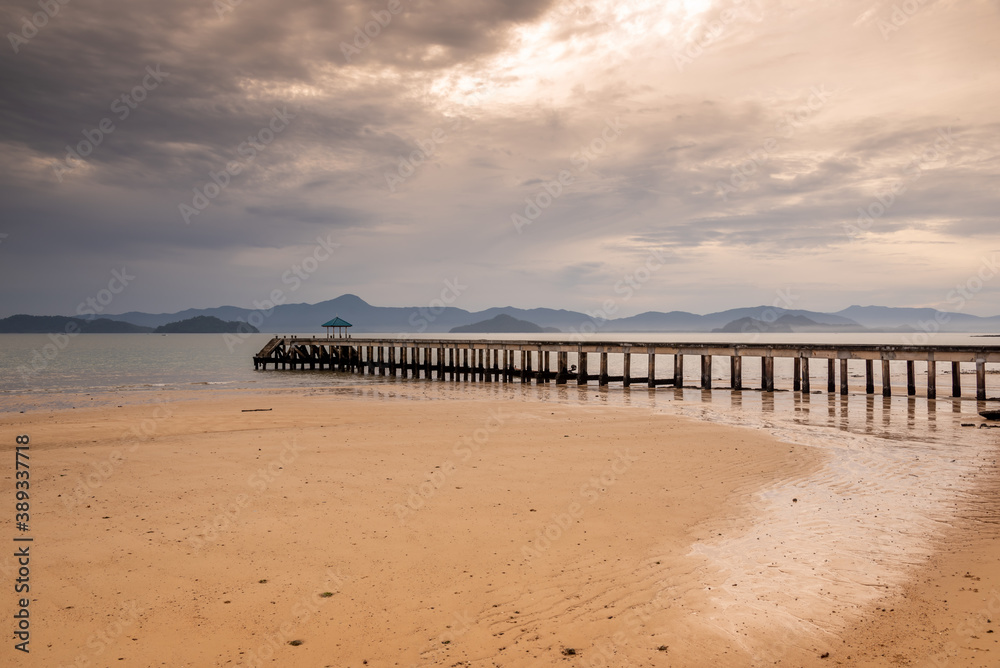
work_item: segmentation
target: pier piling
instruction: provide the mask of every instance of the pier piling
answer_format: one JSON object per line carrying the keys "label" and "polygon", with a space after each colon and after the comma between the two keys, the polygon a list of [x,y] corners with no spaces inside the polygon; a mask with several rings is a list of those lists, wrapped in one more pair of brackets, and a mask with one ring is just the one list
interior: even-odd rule
{"label": "pier piling", "polygon": [[[892,397],[892,360],[905,362],[907,396],[916,395],[916,362],[927,364],[927,399],[936,399],[938,362],[950,363],[953,398],[962,399],[962,364],[975,364],[976,400],[987,401],[987,364],[1000,364],[1000,346],[898,346],[770,344],[591,342],[401,339],[370,337],[354,340],[296,337],[274,337],[252,358],[255,369],[336,371],[413,379],[492,382],[555,383],[563,386],[573,378],[579,386],[596,379],[600,388],[620,381],[625,388],[643,381],[649,389],[662,385],[684,388],[684,355],[700,356],[699,388],[711,390],[714,357],[729,356],[730,388],[735,391],[743,390],[742,358],[749,356],[761,359],[761,390],[768,393],[783,389],[775,387],[775,357],[792,359],[791,389],[808,395],[811,391],[810,359],[815,358],[827,360],[827,392],[847,395],[850,389],[849,360],[865,362],[865,395],[875,393],[875,360],[879,360],[882,397]],[[657,379],[657,358],[665,354],[673,357],[672,377]],[[646,377],[632,376],[632,353],[647,354]],[[589,375],[588,362],[590,353],[600,354],[600,373]],[[622,376],[612,375],[612,356],[621,355]],[[577,363],[575,376],[570,370],[570,353]],[[553,368],[551,354],[556,354]]]}

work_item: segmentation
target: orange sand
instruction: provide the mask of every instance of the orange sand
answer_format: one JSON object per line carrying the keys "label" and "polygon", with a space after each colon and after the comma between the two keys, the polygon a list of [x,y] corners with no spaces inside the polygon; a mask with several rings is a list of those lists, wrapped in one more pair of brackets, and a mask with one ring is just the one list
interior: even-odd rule
{"label": "orange sand", "polygon": [[[938,535],[938,552],[901,587],[888,588],[872,607],[838,609],[836,616],[812,601],[776,623],[739,598],[718,598],[719,587],[759,587],[761,582],[729,582],[696,547],[742,532],[753,522],[751,497],[783,481],[820,471],[829,456],[820,449],[782,443],[758,431],[707,424],[635,409],[524,401],[417,400],[213,392],[207,400],[2,416],[3,496],[12,506],[14,434],[30,434],[32,474],[31,655],[15,652],[10,639],[0,652],[0,661],[33,666],[503,666],[1000,665],[995,619],[976,621],[979,609],[1000,611],[995,469],[984,468],[980,490],[957,515],[966,519]],[[13,556],[0,559],[0,577],[13,581]],[[823,619],[821,634],[809,621]],[[3,600],[13,614],[12,593]]]}

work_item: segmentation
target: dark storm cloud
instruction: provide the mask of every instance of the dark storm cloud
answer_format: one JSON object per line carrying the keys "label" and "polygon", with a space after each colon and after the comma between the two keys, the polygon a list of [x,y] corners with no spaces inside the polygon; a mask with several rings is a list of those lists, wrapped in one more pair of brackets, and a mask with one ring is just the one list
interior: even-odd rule
{"label": "dark storm cloud", "polygon": [[[365,150],[378,150],[379,133],[385,133],[398,109],[386,90],[359,89],[316,109],[290,100],[282,93],[295,86],[327,86],[347,64],[339,47],[381,5],[335,2],[241,4],[219,17],[211,2],[136,3],[111,1],[94,4],[68,4],[14,56],[0,59],[0,81],[5,92],[0,107],[0,130],[5,141],[20,143],[53,160],[63,159],[66,144],[76,144],[105,117],[116,123],[114,134],[87,159],[97,164],[124,167],[132,174],[130,159],[140,158],[169,182],[187,171],[202,173],[264,120],[276,104],[315,113],[311,128],[331,150],[348,150],[364,141]],[[529,19],[545,9],[537,3],[481,2],[470,4],[403,2],[403,10],[364,53],[364,66],[405,61],[409,69],[432,69],[491,52],[513,22]],[[123,120],[110,105],[143,83],[148,65],[164,73],[164,81]],[[20,2],[4,8],[5,25],[12,26],[39,8],[33,2]],[[405,54],[437,45],[445,48],[428,63]]]}

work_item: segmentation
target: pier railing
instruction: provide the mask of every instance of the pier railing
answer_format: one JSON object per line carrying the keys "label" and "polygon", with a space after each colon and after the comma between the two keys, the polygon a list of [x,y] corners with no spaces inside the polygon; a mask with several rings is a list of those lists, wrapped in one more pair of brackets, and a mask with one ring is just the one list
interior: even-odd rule
{"label": "pier railing", "polygon": [[[665,385],[684,387],[684,356],[701,356],[700,388],[712,389],[713,357],[729,357],[730,389],[743,390],[743,364],[746,359],[760,359],[761,390],[774,392],[774,359],[787,358],[793,359],[792,390],[810,392],[814,376],[811,362],[826,363],[827,392],[848,394],[848,360],[865,360],[866,393],[875,394],[874,364],[881,364],[881,395],[892,396],[892,371],[905,364],[907,395],[916,395],[916,362],[926,363],[927,375],[926,397],[937,398],[937,364],[951,364],[952,396],[961,397],[961,365],[975,365],[977,399],[986,400],[986,364],[1000,362],[1000,346],[949,346],[749,344],[635,342],[578,342],[377,338],[274,337],[254,358],[255,369],[329,369],[371,374],[446,380],[476,380],[487,382],[587,383],[594,380],[601,386],[614,382],[626,386],[643,384],[650,388]],[[632,376],[632,355],[647,355],[646,376]],[[622,375],[609,375],[609,355],[622,355]],[[663,356],[671,358],[673,374],[657,375],[657,360]],[[599,355],[599,373],[589,372],[590,355]]]}

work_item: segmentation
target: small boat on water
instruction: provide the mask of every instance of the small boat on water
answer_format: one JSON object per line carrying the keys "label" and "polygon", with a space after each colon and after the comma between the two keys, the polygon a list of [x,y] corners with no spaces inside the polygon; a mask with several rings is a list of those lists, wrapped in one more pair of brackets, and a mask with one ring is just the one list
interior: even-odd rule
{"label": "small boat on water", "polygon": [[988,420],[1000,420],[1000,410],[987,410],[979,412],[980,416]]}

